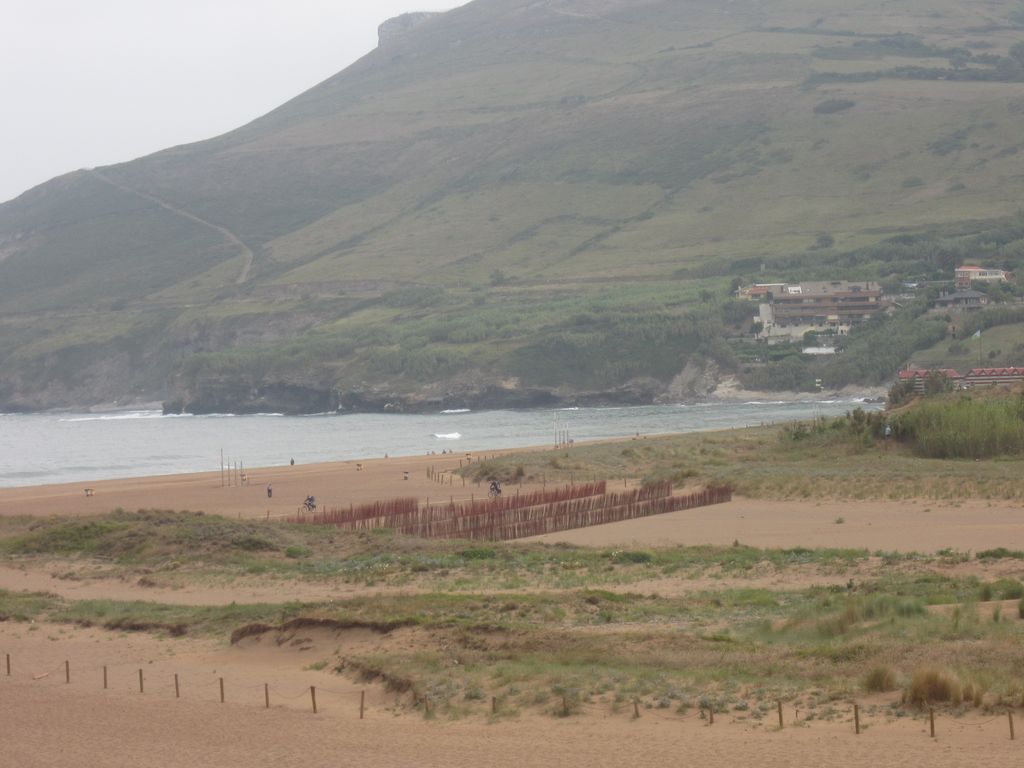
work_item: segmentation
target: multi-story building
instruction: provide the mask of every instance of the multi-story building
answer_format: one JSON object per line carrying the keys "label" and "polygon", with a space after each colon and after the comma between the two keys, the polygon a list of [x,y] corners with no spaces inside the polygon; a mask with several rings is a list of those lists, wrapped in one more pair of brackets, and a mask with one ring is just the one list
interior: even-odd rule
{"label": "multi-story building", "polygon": [[871,318],[884,308],[881,287],[876,283],[864,282],[833,281],[829,282],[815,282],[787,285],[768,294],[766,302],[760,305],[761,338],[800,338],[809,331],[834,333],[840,335],[848,333],[851,327]]}
{"label": "multi-story building", "polygon": [[969,265],[965,265],[955,269],[955,283],[958,289],[970,289],[972,281],[1001,282],[1008,280],[1008,273],[1002,269],[986,268]]}

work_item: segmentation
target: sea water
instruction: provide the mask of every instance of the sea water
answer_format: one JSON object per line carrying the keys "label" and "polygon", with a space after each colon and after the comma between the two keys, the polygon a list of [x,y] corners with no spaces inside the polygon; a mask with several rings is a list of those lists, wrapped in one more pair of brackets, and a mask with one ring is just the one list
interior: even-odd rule
{"label": "sea water", "polygon": [[273,414],[236,416],[167,416],[158,411],[132,411],[98,414],[81,413],[0,414],[0,487],[6,487],[220,470],[221,455],[225,463],[253,467],[384,457],[418,455],[448,451],[477,453],[495,449],[553,445],[558,437],[577,441],[731,428],[841,414],[857,407],[880,408],[853,400],[809,400],[800,402],[711,403],[688,405],[512,411],[448,411],[430,414],[368,414],[296,416]]}

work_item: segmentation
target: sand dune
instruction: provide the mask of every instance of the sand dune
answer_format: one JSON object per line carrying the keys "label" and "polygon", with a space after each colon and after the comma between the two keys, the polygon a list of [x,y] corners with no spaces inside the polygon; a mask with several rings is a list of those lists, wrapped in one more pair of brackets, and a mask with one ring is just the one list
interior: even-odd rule
{"label": "sand dune", "polygon": [[[370,686],[366,719],[358,720],[358,687],[333,674],[302,669],[313,657],[291,649],[260,651],[248,659],[246,650],[221,648],[199,641],[162,642],[152,638],[43,626],[32,632],[24,625],[0,624],[0,651],[13,654],[14,677],[0,677],[0,720],[3,724],[3,764],[21,768],[205,766],[220,768],[339,764],[381,768],[395,766],[488,766],[526,768],[561,764],[597,766],[698,764],[702,765],[815,766],[838,764],[857,767],[924,764],[940,768],[969,765],[1008,766],[1020,764],[1022,742],[1009,740],[1006,717],[939,718],[936,739],[929,738],[926,721],[903,719],[885,724],[879,715],[865,717],[866,732],[855,737],[851,722],[790,723],[780,732],[771,718],[756,726],[722,714],[710,728],[692,712],[685,717],[667,710],[645,710],[635,722],[630,711],[611,714],[606,706],[595,706],[583,716],[563,719],[534,715],[497,720],[427,721],[413,714],[398,719],[390,708],[394,697]],[[318,715],[311,714],[308,685],[319,686]],[[64,684],[63,658],[73,659],[72,684]],[[271,683],[272,709],[263,709],[263,681]],[[173,672],[183,681],[182,699],[174,699]],[[220,704],[217,679],[226,679],[227,704]],[[109,664],[110,689],[102,690],[101,666]],[[138,693],[137,668],[144,669],[146,693]],[[50,676],[33,681],[35,671],[51,670]]]}

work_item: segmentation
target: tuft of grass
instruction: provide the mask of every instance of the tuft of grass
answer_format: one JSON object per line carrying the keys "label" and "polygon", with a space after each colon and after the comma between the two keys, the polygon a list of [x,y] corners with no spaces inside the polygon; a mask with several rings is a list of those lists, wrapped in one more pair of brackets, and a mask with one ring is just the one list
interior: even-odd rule
{"label": "tuft of grass", "polygon": [[923,707],[933,703],[946,702],[957,705],[963,701],[963,686],[957,675],[949,669],[925,668],[915,671],[910,682],[903,695],[903,702],[912,706]]}
{"label": "tuft of grass", "polygon": [[871,668],[864,679],[864,689],[870,692],[887,692],[895,690],[898,686],[896,673],[891,667],[884,665],[881,665]]}

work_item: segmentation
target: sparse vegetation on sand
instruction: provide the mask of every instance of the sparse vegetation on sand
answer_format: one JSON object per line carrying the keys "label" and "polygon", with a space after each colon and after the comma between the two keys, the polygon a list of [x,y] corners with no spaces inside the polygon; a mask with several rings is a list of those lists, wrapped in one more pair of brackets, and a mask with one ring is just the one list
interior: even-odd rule
{"label": "sparse vegetation on sand", "polygon": [[[729,484],[739,496],[775,499],[937,499],[1024,499],[1024,458],[1012,454],[990,462],[922,458],[917,455],[917,443],[909,431],[912,417],[868,413],[855,409],[848,416],[796,424],[772,425],[713,433],[641,438],[628,442],[582,445],[567,449],[533,452],[494,458],[484,470],[499,477],[520,470],[526,481],[566,482],[570,480],[641,478],[646,482],[670,480],[680,487],[705,483]],[[907,424],[906,442],[884,440],[882,433],[887,418]],[[966,444],[979,430],[971,428],[955,435]],[[470,478],[479,469],[475,466],[468,471]],[[988,439],[979,437],[978,445]]]}
{"label": "sparse vegetation on sand", "polygon": [[[273,547],[247,548],[253,525],[207,516],[153,511],[77,521],[10,522],[0,544],[4,556],[27,567],[36,558],[71,569],[88,567],[104,552],[103,566],[121,578],[141,571],[158,581],[180,569],[196,525],[211,537],[191,579],[247,576],[260,564],[265,576],[283,580],[348,572],[368,584],[416,585],[414,589],[326,601],[198,606],[139,601],[69,600],[51,594],[0,592],[0,617],[11,622],[50,621],[126,632],[145,631],[169,638],[198,635],[240,642],[268,633],[279,639],[328,632],[315,661],[340,674],[376,681],[431,707],[432,716],[456,717],[488,710],[493,695],[503,716],[528,711],[562,714],[629,707],[688,709],[709,703],[757,723],[779,699],[793,704],[813,719],[837,717],[836,702],[870,692],[893,696],[893,714],[912,713],[924,699],[931,705],[995,707],[1018,702],[1024,686],[1016,651],[1024,637],[1024,622],[1000,602],[1020,599],[1024,586],[1013,577],[987,581],[947,570],[971,559],[950,551],[932,556],[871,553],[860,550],[761,550],[743,546],[654,549],[589,549],[576,547],[407,540],[389,533],[332,533],[287,526],[254,526]],[[945,700],[932,688],[922,657],[953,683]],[[343,640],[349,630],[370,631],[378,641],[351,651]],[[802,586],[793,577],[808,570],[832,580],[832,586]],[[784,587],[744,585],[742,579],[771,572]],[[297,545],[307,548],[308,556],[292,559],[286,552]],[[151,538],[157,542],[147,549],[123,543]],[[692,580],[695,586],[681,591],[671,585]],[[161,563],[180,563],[165,572]]]}

